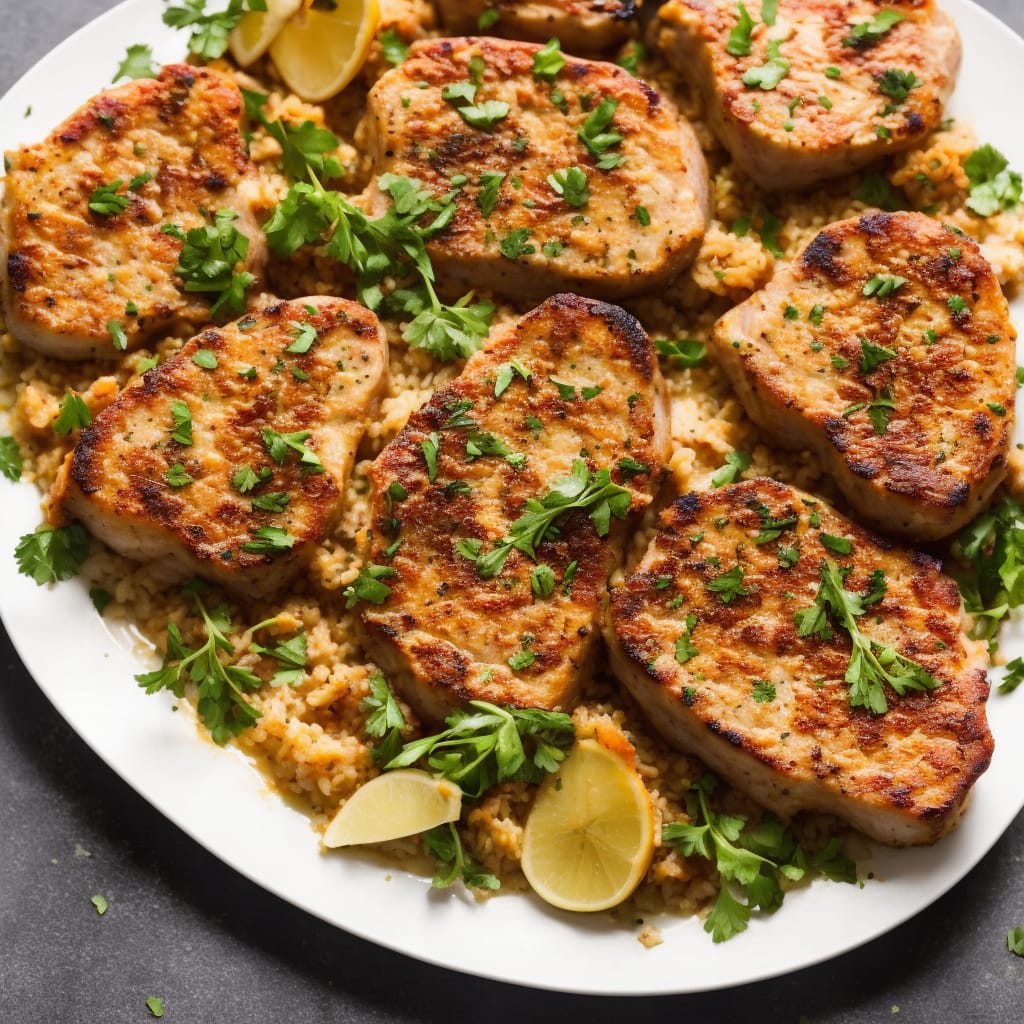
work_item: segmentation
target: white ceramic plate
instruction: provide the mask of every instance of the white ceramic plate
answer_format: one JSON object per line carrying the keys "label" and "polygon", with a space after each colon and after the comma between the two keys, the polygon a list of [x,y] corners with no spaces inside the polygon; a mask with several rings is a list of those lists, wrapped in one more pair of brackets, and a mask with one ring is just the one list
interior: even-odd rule
{"label": "white ceramic plate", "polygon": [[[869,866],[875,877],[862,888],[820,881],[790,895],[775,917],[755,919],[745,934],[715,947],[696,920],[663,919],[664,944],[649,950],[639,944],[634,926],[554,910],[530,897],[497,898],[479,906],[462,892],[433,893],[425,881],[356,857],[322,854],[306,819],[277,798],[240,754],[200,740],[190,720],[170,712],[170,699],[146,696],[131,679],[141,667],[130,635],[113,635],[94,611],[79,581],[42,589],[15,571],[14,539],[39,524],[39,495],[31,486],[0,483],[0,614],[25,665],[64,718],[110,767],[195,840],[265,889],[349,932],[423,960],[472,974],[542,988],[594,994],[651,994],[692,992],[751,982],[808,966],[877,937],[917,913],[956,884],[994,844],[1024,804],[1024,694],[992,698],[989,709],[997,748],[992,766],[977,785],[971,807],[958,831],[932,848],[902,851],[873,848]],[[35,140],[109,82],[128,44],[149,41],[162,62],[180,58],[185,39],[162,26],[158,0],[131,0],[87,26],[50,53],[0,100],[0,148]],[[1024,136],[1019,131],[1019,97],[1024,95],[1024,42],[968,0],[944,0],[963,34],[965,59],[951,113],[971,119],[980,139],[997,145],[1017,168],[1024,168]],[[1006,653],[1024,654],[1024,628],[1009,628],[1004,641]],[[1023,320],[1024,301],[1014,311]]]}

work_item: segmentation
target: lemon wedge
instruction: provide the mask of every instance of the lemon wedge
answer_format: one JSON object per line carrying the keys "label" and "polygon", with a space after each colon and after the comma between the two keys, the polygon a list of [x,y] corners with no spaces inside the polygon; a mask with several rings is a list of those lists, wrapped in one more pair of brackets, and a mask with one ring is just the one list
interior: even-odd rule
{"label": "lemon wedge", "polygon": [[457,785],[416,769],[403,769],[379,775],[357,790],[342,807],[328,826],[322,843],[329,848],[382,842],[421,833],[439,825],[458,820],[461,812],[462,791]]}
{"label": "lemon wedge", "polygon": [[638,773],[622,757],[593,739],[580,740],[558,772],[549,776],[542,784],[524,830],[522,869],[529,883],[543,900],[562,909],[580,912],[600,911],[617,905],[633,892],[649,867],[654,849],[655,818],[651,799]]}
{"label": "lemon wedge", "polygon": [[310,102],[321,102],[335,95],[351,81],[365,62],[379,23],[379,0],[339,0],[331,10],[304,7],[300,12],[285,22],[270,45],[270,54],[287,86],[301,98]]}
{"label": "lemon wedge", "polygon": [[248,67],[264,54],[286,21],[296,13],[302,5],[303,0],[267,0],[267,12],[253,11],[247,12],[229,36],[229,44],[230,52],[241,67]]}

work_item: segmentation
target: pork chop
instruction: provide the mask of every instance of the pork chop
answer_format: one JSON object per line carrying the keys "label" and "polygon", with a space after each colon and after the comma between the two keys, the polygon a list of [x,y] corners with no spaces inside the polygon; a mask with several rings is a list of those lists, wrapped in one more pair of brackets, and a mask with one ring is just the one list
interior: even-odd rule
{"label": "pork chop", "polygon": [[453,34],[483,34],[543,43],[554,37],[572,54],[594,54],[623,42],[629,38],[638,21],[642,0],[437,0],[437,6],[446,29]]}
{"label": "pork chop", "polygon": [[[239,216],[224,231],[240,231],[249,242],[244,266],[258,275],[264,260],[265,242],[252,212],[258,183],[239,131],[244,102],[235,83],[208,68],[169,64],[156,79],[135,80],[94,97],[40,143],[7,152],[0,248],[7,268],[2,290],[8,328],[24,345],[63,359],[114,358],[177,325],[197,326],[210,319],[210,298],[183,290],[174,273],[182,251],[181,233],[210,224],[204,211],[232,210]],[[180,234],[164,232],[165,225],[175,225]]]}
{"label": "pork chop", "polygon": [[763,189],[797,188],[856,170],[876,160],[915,145],[939,124],[958,73],[962,46],[954,22],[931,0],[842,0],[778,0],[776,18],[765,25],[762,0],[737,3],[724,0],[670,0],[659,10],[656,43],[671,65],[702,91],[711,126],[738,165]]}
{"label": "pork chop", "polygon": [[95,536],[129,559],[166,562],[176,575],[197,574],[247,596],[266,596],[293,576],[336,523],[356,451],[383,385],[387,367],[387,341],[373,313],[348,300],[315,297],[279,303],[222,327],[208,327],[162,365],[148,371],[140,383],[127,389],[84,430],[60,472],[51,494],[51,521],[79,518]]}
{"label": "pork chop", "polygon": [[712,348],[752,418],[782,446],[815,451],[860,518],[873,527],[921,542],[953,534],[983,507],[1005,475],[1014,422],[1015,329],[994,272],[974,241],[920,213],[875,213],[829,225],[763,289],[722,317],[714,327]]}
{"label": "pork chop", "polygon": [[598,621],[609,575],[620,562],[628,527],[650,502],[669,452],[667,394],[651,344],[637,322],[620,308],[574,295],[558,295],[546,301],[472,357],[459,377],[437,391],[372,465],[372,541],[367,561],[394,573],[382,578],[390,593],[378,593],[379,605],[364,604],[361,617],[369,650],[410,703],[426,718],[441,720],[451,707],[469,699],[550,709],[571,707],[599,640]]}
{"label": "pork chop", "polygon": [[[487,38],[453,38],[415,43],[406,62],[384,75],[371,91],[362,133],[376,172],[418,179],[437,195],[457,190],[456,212],[449,226],[426,246],[439,276],[525,298],[541,298],[563,289],[577,289],[607,298],[634,294],[678,274],[694,258],[708,220],[707,169],[691,128],[661,96],[616,65],[573,58],[535,64],[540,46]],[[391,200],[374,181],[358,202],[375,217],[387,209]]]}
{"label": "pork chop", "polygon": [[[963,636],[959,591],[931,557],[888,545],[805,493],[765,478],[678,498],[662,515],[659,530],[635,571],[612,595],[608,638],[614,671],[670,741],[697,756],[759,802],[786,817],[805,810],[835,813],[878,841],[898,846],[931,843],[956,825],[971,787],[988,765],[994,745],[986,721],[985,648]],[[816,618],[827,575],[850,599],[861,654],[868,643],[881,671],[912,678],[902,697],[882,682],[882,704],[853,707],[870,669],[855,662],[851,638],[834,609]]]}

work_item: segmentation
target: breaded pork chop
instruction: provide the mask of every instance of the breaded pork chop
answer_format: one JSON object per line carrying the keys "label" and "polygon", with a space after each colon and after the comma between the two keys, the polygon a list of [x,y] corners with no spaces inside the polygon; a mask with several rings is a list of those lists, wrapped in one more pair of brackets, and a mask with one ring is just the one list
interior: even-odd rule
{"label": "breaded pork chop", "polygon": [[[369,561],[394,570],[381,604],[365,604],[361,616],[368,648],[409,702],[425,717],[439,720],[455,705],[472,698],[549,709],[571,707],[599,639],[598,618],[610,573],[621,561],[625,531],[651,499],[669,452],[667,396],[651,344],[637,322],[620,308],[573,295],[558,295],[545,302],[474,355],[458,378],[438,390],[373,464],[372,539]],[[529,543],[521,549],[505,543],[526,538]]]}
{"label": "breaded pork chop", "polygon": [[[202,210],[232,209],[239,215],[234,225],[250,239],[247,267],[258,274],[264,259],[265,241],[252,213],[257,181],[239,130],[244,103],[237,85],[211,69],[171,64],[155,79],[136,80],[103,93],[88,102],[43,141],[5,154],[8,167],[3,193],[2,239],[6,269],[3,292],[8,328],[21,342],[46,354],[68,359],[117,357],[110,326],[111,320],[121,324],[129,350],[179,323],[198,326],[210,318],[208,299],[183,290],[174,275],[183,242],[161,229],[170,223],[185,231],[209,223]],[[106,186],[117,198],[95,194]]]}
{"label": "breaded pork chop", "polygon": [[722,317],[714,327],[712,348],[752,418],[782,446],[815,451],[861,519],[875,528],[923,542],[953,534],[982,508],[1005,475],[1014,422],[1015,331],[995,274],[974,241],[920,213],[874,213],[832,224],[820,233],[793,264],[780,270],[766,287]]}
{"label": "breaded pork chop", "polygon": [[587,54],[598,53],[628,39],[638,19],[643,0],[435,0],[445,27],[453,34],[471,35],[482,31],[489,35],[543,43],[554,37],[571,53]]}
{"label": "breaded pork chop", "polygon": [[164,561],[176,575],[198,574],[246,596],[265,596],[294,575],[336,522],[357,448],[372,415],[387,372],[387,341],[375,316],[364,307],[344,299],[315,297],[280,303],[219,328],[208,327],[163,364],[146,372],[142,382],[123,391],[86,429],[63,467],[51,493],[51,520],[78,519],[115,551],[139,561]]}
{"label": "breaded pork chop", "polygon": [[[632,294],[678,274],[694,257],[707,224],[707,170],[692,130],[657,93],[616,65],[573,58],[549,77],[537,77],[533,70],[539,46],[487,38],[454,38],[414,43],[407,61],[381,78],[371,91],[362,131],[376,171],[422,180],[437,196],[458,188],[456,212],[450,226],[427,245],[439,276],[522,298],[546,296],[563,289],[575,289],[608,298]],[[359,203],[373,215],[382,214],[391,201],[374,182]]]}
{"label": "breaded pork chop", "polygon": [[[805,493],[765,478],[679,498],[662,514],[658,532],[633,574],[612,595],[611,625],[607,632],[614,671],[645,709],[653,725],[761,803],[785,817],[804,810],[835,813],[878,841],[895,845],[929,844],[956,825],[972,785],[988,765],[994,745],[986,721],[986,651],[962,633],[959,592],[934,559],[886,544]],[[885,683],[885,713],[850,705],[854,690],[844,679],[864,674],[853,664],[851,638],[833,611],[820,622],[811,621],[827,567],[857,601],[856,628],[893,675],[900,670],[881,650],[890,647],[931,676],[930,686],[899,696]]]}
{"label": "breaded pork chop", "polygon": [[656,32],[657,44],[673,68],[696,85],[704,97],[711,126],[737,163],[761,188],[796,188],[856,170],[877,159],[915,145],[938,125],[955,83],[961,56],[960,38],[953,22],[932,0],[779,0],[774,23],[764,24],[762,0],[738,4],[729,0],[670,0],[660,9]]}

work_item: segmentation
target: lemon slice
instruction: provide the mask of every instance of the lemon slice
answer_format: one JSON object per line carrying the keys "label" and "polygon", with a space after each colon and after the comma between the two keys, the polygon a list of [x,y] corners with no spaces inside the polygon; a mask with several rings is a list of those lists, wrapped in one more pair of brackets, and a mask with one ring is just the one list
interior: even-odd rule
{"label": "lemon slice", "polygon": [[323,839],[324,845],[331,848],[382,842],[421,833],[439,825],[458,820],[461,812],[462,791],[457,785],[416,769],[386,772],[359,788],[342,807],[328,826]]}
{"label": "lemon slice", "polygon": [[615,907],[632,893],[648,869],[653,854],[655,819],[650,797],[638,773],[617,754],[593,739],[579,741],[559,771],[544,780],[525,826],[522,865],[527,880],[542,899],[559,908],[584,913]]}
{"label": "lemon slice", "polygon": [[287,21],[270,44],[270,53],[284,81],[293,92],[306,101],[321,102],[336,94],[350,82],[365,62],[379,22],[378,0],[339,0],[332,10],[305,9]]}
{"label": "lemon slice", "polygon": [[275,37],[288,19],[292,17],[302,6],[302,0],[267,0],[267,12],[251,11],[247,12],[229,36],[229,50],[240,66],[246,67],[250,65],[266,52]]}

